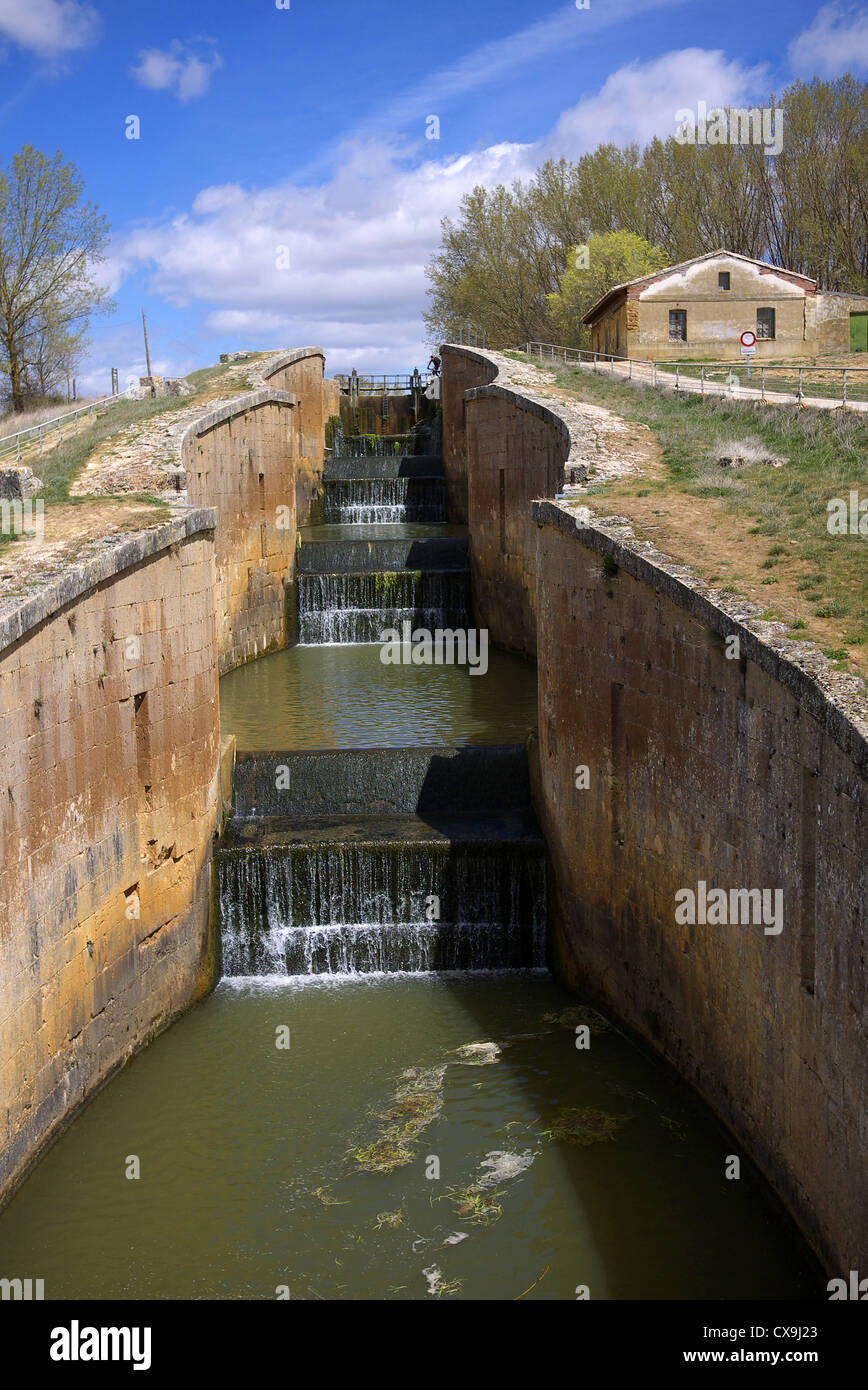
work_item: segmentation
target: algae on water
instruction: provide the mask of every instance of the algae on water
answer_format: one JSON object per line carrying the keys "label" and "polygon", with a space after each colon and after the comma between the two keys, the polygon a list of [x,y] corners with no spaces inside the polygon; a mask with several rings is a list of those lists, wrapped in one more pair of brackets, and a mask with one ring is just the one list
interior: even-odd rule
{"label": "algae on water", "polygon": [[550,1139],[586,1147],[614,1140],[630,1116],[615,1115],[590,1107],[569,1107],[560,1109],[547,1129],[541,1131]]}
{"label": "algae on water", "polygon": [[500,1047],[492,1041],[470,1043],[451,1050],[452,1055],[456,1056],[458,1061],[466,1064],[479,1066],[493,1064],[499,1060],[501,1053]]}
{"label": "algae on water", "polygon": [[463,1187],[452,1187],[447,1190],[446,1196],[450,1201],[456,1214],[473,1225],[491,1225],[502,1215],[502,1205],[497,1199],[503,1195],[501,1192],[481,1191],[476,1183]]}
{"label": "algae on water", "polygon": [[502,1215],[503,1208],[499,1199],[505,1194],[499,1185],[513,1180],[532,1165],[535,1155],[530,1149],[521,1153],[493,1150],[486,1154],[479,1165],[482,1171],[475,1181],[460,1187],[453,1187],[447,1190],[446,1196],[450,1200],[457,1215],[475,1225],[491,1225]]}
{"label": "algae on water", "polygon": [[353,1155],[361,1171],[374,1172],[389,1172],[410,1162],[414,1155],[413,1143],[421,1132],[439,1115],[443,1105],[442,1087],[447,1065],[443,1064],[429,1068],[407,1068],[401,1075],[402,1082],[384,1111],[378,1113],[382,1126],[379,1136],[369,1144],[353,1150]]}
{"label": "algae on water", "polygon": [[380,1230],[385,1226],[394,1229],[398,1228],[404,1224],[404,1216],[402,1210],[398,1210],[393,1212],[384,1212],[378,1213],[375,1223],[375,1229]]}

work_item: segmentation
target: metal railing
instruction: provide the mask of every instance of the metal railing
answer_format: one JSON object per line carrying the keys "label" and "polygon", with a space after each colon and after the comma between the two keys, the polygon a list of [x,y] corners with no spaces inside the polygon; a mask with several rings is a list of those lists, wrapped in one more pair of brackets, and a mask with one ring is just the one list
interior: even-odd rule
{"label": "metal railing", "polygon": [[814,403],[831,407],[850,406],[859,409],[868,407],[868,367],[846,367],[766,362],[752,365],[748,362],[700,362],[634,359],[546,343],[530,342],[526,344],[526,354],[565,365],[574,364],[600,372],[601,364],[608,365],[609,375],[648,383],[660,388],[761,399],[779,403]]}
{"label": "metal railing", "polygon": [[92,401],[86,405],[28,427],[0,439],[0,463],[22,462],[41,456],[47,449],[54,448],[66,438],[79,432],[79,420],[84,416],[89,416],[92,424],[97,412],[130,397],[126,391]]}
{"label": "metal railing", "polygon": [[336,378],[342,390],[354,395],[408,394],[421,385],[421,373],[415,371],[411,373],[405,373],[374,375],[361,375],[357,373],[338,374]]}
{"label": "metal railing", "polygon": [[461,345],[472,346],[486,348],[486,332],[484,329],[480,331],[474,326],[469,324],[465,324],[459,327],[457,342]]}

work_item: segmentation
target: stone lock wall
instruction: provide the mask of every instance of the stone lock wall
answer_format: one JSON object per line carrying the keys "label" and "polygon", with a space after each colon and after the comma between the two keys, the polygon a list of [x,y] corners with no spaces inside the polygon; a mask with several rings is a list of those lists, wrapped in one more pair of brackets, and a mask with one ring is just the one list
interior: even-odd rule
{"label": "stone lock wall", "polygon": [[320,348],[301,348],[286,354],[270,365],[263,377],[269,387],[289,392],[296,398],[292,421],[296,432],[295,463],[296,485],[296,508],[299,524],[306,523],[311,500],[321,484],[324,452],[324,427],[330,413],[330,404],[337,384],[324,379],[324,354]]}
{"label": "stone lock wall", "polygon": [[489,630],[489,639],[499,646],[533,657],[537,634],[535,536],[530,504],[535,497],[555,495],[563,478],[563,464],[569,452],[569,431],[538,405],[515,392],[494,385],[468,390],[465,394],[464,456],[467,470],[467,514],[476,623]]}
{"label": "stone lock wall", "polygon": [[[530,754],[535,806],[547,839],[551,868],[550,950],[553,969],[570,985],[612,1012],[693,1084],[765,1174],[832,1275],[868,1265],[868,1191],[864,1174],[868,1081],[864,1036],[868,879],[868,715],[864,700],[839,688],[825,663],[822,685],[743,621],[704,593],[698,581],[621,528],[552,500],[527,501],[526,488],[537,484],[541,500],[563,490],[563,418],[541,401],[522,411],[511,398],[507,359],[487,358],[498,383],[458,394],[447,375],[461,348],[444,352],[444,432],[465,443],[471,542],[483,621],[491,621],[493,639],[538,655],[539,734]],[[681,925],[675,920],[676,891],[711,887],[782,890],[783,928],[767,936],[762,925]],[[501,523],[491,485],[506,457],[522,459],[523,485],[503,493],[507,511]],[[460,380],[479,372],[479,352],[469,352]],[[726,638],[739,636],[739,659],[726,657]],[[588,788],[576,786],[579,769],[588,768]],[[499,624],[495,604],[508,612]]]}
{"label": "stone lock wall", "polygon": [[498,374],[498,365],[490,356],[474,350],[442,346],[443,458],[449,520],[468,523],[476,623],[488,629],[491,642],[532,658],[536,648],[536,583],[534,527],[530,503],[539,496],[554,496],[563,481],[564,463],[570,452],[569,429],[551,413],[519,392],[491,383]]}
{"label": "stone lock wall", "polygon": [[[211,923],[212,844],[219,824],[232,748],[220,749],[218,674],[287,640],[287,592],[294,580],[297,525],[322,474],[324,401],[321,350],[302,349],[267,363],[274,381],[200,414],[178,439],[167,502],[185,507],[182,516],[134,535],[93,542],[59,578],[49,573],[30,597],[0,597],[0,886],[0,1201],[5,1200],[39,1153],[107,1077],[214,982],[215,954]],[[167,470],[158,449],[151,476],[165,488]]]}
{"label": "stone lock wall", "polygon": [[286,643],[286,587],[293,579],[297,528],[296,471],[298,440],[293,417],[296,402],[287,392],[259,391],[215,409],[188,430],[181,447],[189,498],[194,505],[212,505],[217,508],[215,593],[220,674],[254,657]]}
{"label": "stone lock wall", "polygon": [[445,480],[447,516],[450,522],[462,524],[467,523],[467,481],[465,391],[489,384],[497,376],[497,367],[485,356],[472,350],[444,345],[441,349],[442,370],[441,395],[443,422],[442,454]]}
{"label": "stone lock wall", "polygon": [[269,360],[262,374],[263,387],[214,408],[195,422],[182,436],[181,455],[189,499],[196,505],[217,507],[216,552],[216,594],[220,673],[285,644],[292,636],[290,624],[295,616],[291,593],[295,580],[297,527],[307,521],[311,499],[321,485],[326,397],[323,381],[324,356],[320,348],[301,348]]}
{"label": "stone lock wall", "polygon": [[25,603],[6,601],[0,611],[0,1032],[0,1198],[8,1193],[40,1150],[103,1080],[211,983],[209,931],[211,849],[218,799],[219,730],[214,586],[213,511],[197,511],[115,545],[103,543],[94,555]]}
{"label": "stone lock wall", "polygon": [[[687,586],[550,502],[535,504],[539,587],[539,809],[554,869],[552,941],[558,973],[575,987],[587,990],[669,1059],[703,1095],[771,1181],[832,1273],[843,1274],[865,1262],[868,1203],[864,1164],[868,1072],[861,1023],[865,986],[865,907],[868,900],[868,743],[831,711],[815,685],[795,669],[786,672],[768,648]],[[711,887],[782,890],[782,930],[768,935],[761,924],[678,925],[675,893],[701,882]],[[742,659],[727,659],[725,637],[738,633]],[[589,787],[578,790],[574,769],[587,766]]]}

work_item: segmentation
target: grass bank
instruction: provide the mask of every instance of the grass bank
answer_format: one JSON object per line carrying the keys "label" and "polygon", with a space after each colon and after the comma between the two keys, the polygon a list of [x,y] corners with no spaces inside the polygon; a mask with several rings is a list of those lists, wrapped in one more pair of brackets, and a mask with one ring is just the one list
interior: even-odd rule
{"label": "grass bank", "polygon": [[787,623],[791,638],[813,640],[839,668],[868,675],[868,539],[860,534],[830,534],[828,504],[833,499],[868,498],[868,418],[858,413],[730,400],[721,396],[673,395],[647,386],[614,381],[582,369],[545,364],[539,370],[554,374],[556,387],[570,398],[607,408],[652,430],[662,450],[662,465],[601,486],[589,479],[588,503],[630,516],[639,533],[728,592],[740,592],[761,604],[767,617]]}

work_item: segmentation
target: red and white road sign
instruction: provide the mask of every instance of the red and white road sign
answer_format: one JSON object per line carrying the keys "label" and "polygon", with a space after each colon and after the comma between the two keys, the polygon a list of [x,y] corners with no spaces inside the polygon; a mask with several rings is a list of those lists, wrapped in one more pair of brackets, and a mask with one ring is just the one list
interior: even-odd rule
{"label": "red and white road sign", "polygon": [[740,340],[742,347],[753,347],[757,342],[756,333],[750,330],[745,330],[740,336]]}

